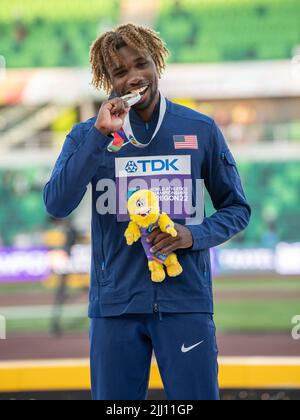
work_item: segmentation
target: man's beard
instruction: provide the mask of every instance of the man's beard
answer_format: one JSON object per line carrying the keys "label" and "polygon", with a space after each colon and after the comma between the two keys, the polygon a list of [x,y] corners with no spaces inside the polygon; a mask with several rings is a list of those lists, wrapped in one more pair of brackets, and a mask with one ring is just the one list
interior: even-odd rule
{"label": "man's beard", "polygon": [[[153,92],[151,89],[151,85],[149,89],[150,91],[150,95],[148,100],[147,101],[147,102],[141,104],[137,104],[137,105],[133,107],[134,109],[142,111],[143,110],[145,110],[150,107],[156,98],[159,91],[158,90],[158,86],[155,86],[155,88]],[[148,92],[145,93],[148,94]]]}

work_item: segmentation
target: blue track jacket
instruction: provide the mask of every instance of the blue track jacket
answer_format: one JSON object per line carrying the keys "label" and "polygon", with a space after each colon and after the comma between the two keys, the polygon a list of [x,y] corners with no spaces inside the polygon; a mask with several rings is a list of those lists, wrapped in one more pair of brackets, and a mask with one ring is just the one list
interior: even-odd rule
{"label": "blue track jacket", "polygon": [[[44,200],[48,213],[56,218],[66,218],[77,207],[83,198],[90,183],[92,187],[92,254],[89,317],[94,318],[120,315],[127,313],[150,313],[154,311],[180,313],[213,313],[213,303],[211,269],[209,249],[218,246],[246,228],[249,222],[251,211],[244,194],[235,161],[220,130],[214,120],[191,109],[178,105],[167,100],[167,110],[162,124],[154,140],[148,148],[139,149],[130,144],[117,153],[111,153],[106,149],[112,139],[101,134],[94,126],[96,117],[76,125],[67,137],[50,179],[44,189]],[[132,163],[144,158],[143,168],[146,172],[150,168],[145,163],[145,158],[164,158],[176,168],[174,156],[187,156],[191,161],[191,175],[193,183],[196,179],[203,179],[216,211],[212,216],[205,218],[202,224],[187,226],[191,231],[193,238],[193,245],[191,249],[177,250],[178,259],[183,267],[183,274],[175,278],[168,278],[162,283],[153,283],[148,270],[147,259],[140,241],[131,246],[127,246],[124,235],[129,222],[118,222],[116,214],[100,215],[97,210],[97,201],[104,191],[97,191],[98,181],[107,178],[116,181],[115,162],[116,158],[125,158]],[[134,109],[130,109],[130,120],[135,137],[141,142],[147,143],[156,129],[159,110],[157,105],[150,122],[144,123]],[[192,135],[197,136],[198,146],[194,148],[175,148],[175,138]],[[185,225],[185,219],[179,219],[174,221]]]}

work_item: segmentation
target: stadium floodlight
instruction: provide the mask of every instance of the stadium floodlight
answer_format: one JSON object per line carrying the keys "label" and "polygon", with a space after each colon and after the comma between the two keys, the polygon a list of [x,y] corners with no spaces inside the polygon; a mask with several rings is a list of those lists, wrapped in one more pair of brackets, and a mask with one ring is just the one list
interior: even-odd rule
{"label": "stadium floodlight", "polygon": [[0,55],[0,82],[4,80],[6,75],[6,62],[5,57]]}
{"label": "stadium floodlight", "polygon": [[5,340],[6,338],[6,320],[4,316],[0,315],[0,340]]}

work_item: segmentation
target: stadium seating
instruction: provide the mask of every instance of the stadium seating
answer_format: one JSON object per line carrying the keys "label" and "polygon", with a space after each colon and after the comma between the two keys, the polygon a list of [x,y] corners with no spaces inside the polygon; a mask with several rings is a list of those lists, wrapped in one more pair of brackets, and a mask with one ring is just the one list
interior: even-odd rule
{"label": "stadium seating", "polygon": [[88,55],[89,47],[98,34],[114,25],[118,19],[119,0],[113,0],[109,2],[102,2],[98,0],[90,0],[86,2],[79,0],[54,0],[47,2],[40,0],[26,0],[22,2],[14,0],[1,0],[0,27],[0,55],[5,56],[8,68],[35,67],[52,67],[87,66],[89,59]]}
{"label": "stadium seating", "polygon": [[177,0],[166,0],[161,2],[162,7],[156,23],[156,28],[167,43],[172,52],[171,61],[187,63],[250,60],[287,59],[291,57],[295,47],[300,45],[300,33],[299,29],[300,15],[300,0],[244,0],[240,1],[234,0]]}
{"label": "stadium seating", "polygon": [[[248,246],[267,245],[267,238],[271,235],[279,241],[295,242],[299,242],[299,213],[298,204],[300,193],[300,183],[299,162],[265,162],[261,163],[255,162],[243,162],[239,163],[239,171],[242,178],[248,200],[251,204],[252,210],[252,216],[249,228],[242,234],[236,237],[232,243],[233,247],[238,242],[242,242]],[[208,197],[206,205],[208,215],[212,214],[214,210]]]}
{"label": "stadium seating", "polygon": [[36,232],[44,226],[47,218],[41,197],[41,192],[47,178],[49,170],[44,168],[28,168],[26,169],[15,170],[13,169],[0,171],[0,202],[5,204],[5,206],[2,205],[0,211],[0,224],[1,228],[0,237],[0,243],[2,242],[6,245],[14,245],[17,234],[26,234],[29,236]]}
{"label": "stadium seating", "polygon": [[[299,23],[300,19],[300,4],[299,0],[171,0],[163,0],[154,25],[166,41],[172,52],[171,61],[184,63],[211,62],[254,59],[258,60],[281,59],[290,58],[295,47],[300,45]],[[84,66],[88,65],[88,50],[91,43],[96,36],[118,22],[121,11],[120,0],[114,0],[107,2],[92,0],[85,2],[81,0],[54,0],[47,2],[40,0],[1,0],[0,25],[0,55],[6,56],[8,68],[33,67],[57,67]]]}

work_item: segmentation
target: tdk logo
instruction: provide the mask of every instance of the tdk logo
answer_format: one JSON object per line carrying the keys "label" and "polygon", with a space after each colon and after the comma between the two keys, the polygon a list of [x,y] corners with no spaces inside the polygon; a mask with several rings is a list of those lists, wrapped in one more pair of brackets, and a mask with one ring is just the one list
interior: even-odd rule
{"label": "tdk logo", "polygon": [[125,169],[128,173],[133,173],[137,172],[138,168],[137,165],[140,165],[140,170],[144,173],[150,172],[172,171],[170,170],[179,171],[178,167],[176,167],[176,162],[177,164],[178,159],[174,159],[172,160],[168,159],[162,160],[164,159],[157,159],[155,160],[140,160],[136,163],[133,161],[129,161],[126,166]]}
{"label": "tdk logo", "polygon": [[122,177],[126,178],[151,177],[151,176],[158,177],[158,176],[169,177],[181,175],[191,175],[191,155],[161,155],[159,156],[135,156],[115,158],[115,175],[117,179]]}
{"label": "tdk logo", "polygon": [[133,173],[137,172],[138,168],[135,162],[133,161],[129,161],[126,166],[125,169],[127,173]]}

